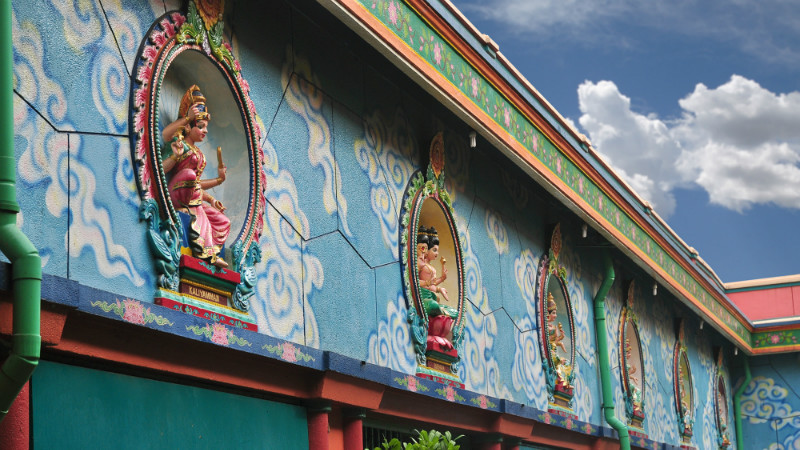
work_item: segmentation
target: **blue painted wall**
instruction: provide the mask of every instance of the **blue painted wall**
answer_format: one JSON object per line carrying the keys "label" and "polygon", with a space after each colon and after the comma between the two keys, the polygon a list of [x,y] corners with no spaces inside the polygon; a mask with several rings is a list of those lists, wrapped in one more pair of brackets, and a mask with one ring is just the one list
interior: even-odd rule
{"label": "blue painted wall", "polygon": [[[800,396],[797,391],[800,384],[800,373],[797,369],[798,359],[796,354],[787,354],[764,357],[751,358],[749,362],[753,378],[746,388],[742,396],[742,418],[745,449],[787,449],[796,448],[800,442]],[[737,383],[744,381],[742,376]]]}
{"label": "blue painted wall", "polygon": [[[412,173],[428,164],[424,159],[432,137],[441,130],[445,137],[447,188],[454,200],[455,218],[464,248],[467,304],[466,334],[459,371],[468,390],[547,409],[547,392],[539,355],[534,295],[537,265],[549,247],[549,228],[561,221],[568,289],[574,306],[576,337],[575,413],[581,421],[602,426],[592,298],[600,285],[603,270],[597,249],[581,248],[580,222],[481,138],[475,150],[467,147],[465,125],[319,8],[280,2],[236,1],[229,6],[226,28],[264,129],[268,202],[252,313],[261,333],[413,374],[415,366],[400,278],[398,239],[400,201]],[[139,44],[155,19],[167,11],[162,1],[91,2],[77,9],[45,1],[13,2],[15,121],[22,230],[42,249],[44,272],[145,302],[152,302],[154,286],[152,260],[144,239],[127,132],[131,69]],[[663,290],[654,298],[646,287],[639,288],[635,310],[639,317],[647,379],[645,432],[656,441],[678,444],[679,439],[672,384],[673,319],[687,317],[687,342],[694,379],[695,446],[713,449],[716,441],[713,407],[714,345],[730,346],[708,327],[701,331],[694,315]],[[619,321],[624,297],[623,280],[636,279],[641,287],[653,282],[619,258],[617,281],[608,298],[608,328],[617,416],[625,417],[619,375]]]}

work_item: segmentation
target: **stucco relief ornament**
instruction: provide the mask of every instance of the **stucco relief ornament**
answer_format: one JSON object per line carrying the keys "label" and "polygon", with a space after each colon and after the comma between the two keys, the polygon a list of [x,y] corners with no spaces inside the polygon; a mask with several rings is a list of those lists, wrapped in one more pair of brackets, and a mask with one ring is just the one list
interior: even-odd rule
{"label": "stucco relief ornament", "polygon": [[[142,202],[140,219],[147,224],[148,242],[154,258],[156,274],[156,302],[189,312],[239,327],[254,329],[247,313],[255,282],[253,266],[261,260],[259,241],[264,225],[266,175],[264,171],[264,152],[261,145],[262,133],[248,83],[242,76],[241,67],[223,33],[224,0],[189,0],[186,13],[172,12],[159,17],[152,25],[141,44],[134,68],[129,126],[136,179]],[[225,163],[222,159],[221,148],[225,148]],[[196,144],[206,141],[205,148]]]}
{"label": "stucco relief ornament", "polygon": [[463,387],[456,370],[457,364],[460,359],[459,348],[464,336],[463,330],[465,322],[463,311],[464,297],[464,275],[462,251],[458,233],[453,218],[452,203],[444,185],[444,143],[442,133],[438,133],[430,144],[430,160],[425,178],[420,170],[412,176],[404,196],[400,233],[403,284],[408,308],[408,320],[418,364],[417,374],[452,386]]}
{"label": "stucco relief ornament", "polygon": [[549,252],[540,261],[539,270],[539,284],[536,289],[537,317],[540,333],[540,350],[542,357],[542,368],[545,375],[549,397],[549,404],[552,409],[561,410],[571,413],[574,390],[575,331],[572,305],[566,283],[567,272],[565,267],[560,264],[559,258],[562,248],[560,224],[554,226]]}
{"label": "stucco relief ornament", "polygon": [[674,371],[674,386],[675,402],[680,435],[684,444],[690,444],[693,436],[694,414],[694,404],[693,383],[685,340],[684,323],[682,319],[676,324],[677,332],[677,339],[675,344],[673,365]]}
{"label": "stucco relief ornament", "polygon": [[620,366],[621,382],[625,396],[627,418],[630,425],[643,431],[646,380],[645,379],[643,351],[639,334],[638,319],[634,311],[635,297],[635,282],[631,281],[628,287],[626,303],[621,315],[620,328]]}
{"label": "stucco relief ornament", "polygon": [[717,442],[720,449],[727,449],[731,445],[728,426],[729,417],[727,385],[725,381],[725,377],[723,359],[723,352],[722,348],[718,348],[717,353],[717,359],[715,373],[715,390],[714,401],[717,430]]}

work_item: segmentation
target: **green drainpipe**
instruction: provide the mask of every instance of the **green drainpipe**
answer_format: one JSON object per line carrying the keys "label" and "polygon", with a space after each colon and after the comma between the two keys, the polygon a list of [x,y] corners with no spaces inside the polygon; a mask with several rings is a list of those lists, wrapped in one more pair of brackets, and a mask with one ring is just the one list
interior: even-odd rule
{"label": "green drainpipe", "polygon": [[618,432],[621,450],[630,450],[630,439],[627,426],[614,415],[614,405],[611,384],[611,372],[609,360],[609,353],[606,330],[605,298],[615,279],[615,274],[611,257],[606,253],[604,257],[606,276],[594,299],[594,306],[596,326],[596,333],[602,389],[602,404],[605,420]]}
{"label": "green drainpipe", "polygon": [[13,341],[9,355],[0,368],[0,422],[4,418],[22,388],[29,379],[39,361],[41,341],[40,331],[41,269],[41,260],[36,249],[15,224],[19,208],[16,198],[16,192],[13,120],[13,89],[12,80],[13,72],[11,0],[0,0],[0,251],[8,258],[12,266],[13,317]]}
{"label": "green drainpipe", "polygon": [[752,379],[751,373],[750,371],[748,358],[745,355],[744,359],[745,379],[741,386],[736,391],[734,395],[734,409],[735,417],[736,439],[737,450],[743,450],[743,439],[741,414],[741,397]]}

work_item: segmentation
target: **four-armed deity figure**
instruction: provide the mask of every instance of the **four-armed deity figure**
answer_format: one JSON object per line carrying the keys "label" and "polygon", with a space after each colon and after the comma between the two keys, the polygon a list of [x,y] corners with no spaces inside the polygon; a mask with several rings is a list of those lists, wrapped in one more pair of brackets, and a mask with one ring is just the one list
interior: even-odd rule
{"label": "four-armed deity figure", "polygon": [[206,163],[204,153],[195,146],[204,140],[207,134],[207,127],[211,117],[205,104],[205,99],[198,86],[194,85],[186,91],[181,101],[178,119],[165,127],[162,133],[163,140],[170,145],[172,153],[163,162],[164,173],[171,173],[169,184],[170,199],[177,210],[188,214],[192,217],[189,235],[189,241],[193,256],[207,261],[219,267],[227,267],[227,263],[219,255],[230,231],[230,221],[223,212],[225,208],[221,201],[217,200],[206,191],[223,183],[226,178],[226,168],[221,159],[221,148],[217,148],[218,169],[216,178],[201,179]]}
{"label": "four-armed deity figure", "polygon": [[428,228],[420,226],[417,238],[417,259],[420,295],[426,312],[429,317],[441,316],[450,320],[432,320],[428,335],[441,337],[448,342],[444,346],[452,349],[452,333],[453,321],[458,315],[457,309],[439,303],[437,294],[445,301],[449,301],[448,293],[444,287],[440,286],[447,278],[446,258],[441,259],[442,275],[437,277],[437,272],[432,263],[439,255],[439,240],[437,230],[433,227]]}
{"label": "four-armed deity figure", "polygon": [[557,322],[557,306],[552,293],[548,293],[547,300],[547,310],[548,314],[547,319],[547,328],[552,349],[555,352],[556,347],[561,349],[564,353],[568,353],[562,340],[565,338],[565,333],[562,324]]}

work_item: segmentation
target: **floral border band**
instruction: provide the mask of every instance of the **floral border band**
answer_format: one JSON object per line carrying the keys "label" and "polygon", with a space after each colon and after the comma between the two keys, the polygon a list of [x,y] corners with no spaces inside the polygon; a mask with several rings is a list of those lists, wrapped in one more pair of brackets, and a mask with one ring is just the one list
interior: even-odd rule
{"label": "floral border band", "polygon": [[145,307],[143,303],[136,300],[128,299],[121,300],[117,299],[115,303],[110,303],[106,301],[95,301],[90,303],[91,306],[102,309],[106,313],[112,312],[123,320],[132,324],[145,325],[155,322],[158,326],[172,326],[175,324],[162,316],[152,313],[150,307]]}

